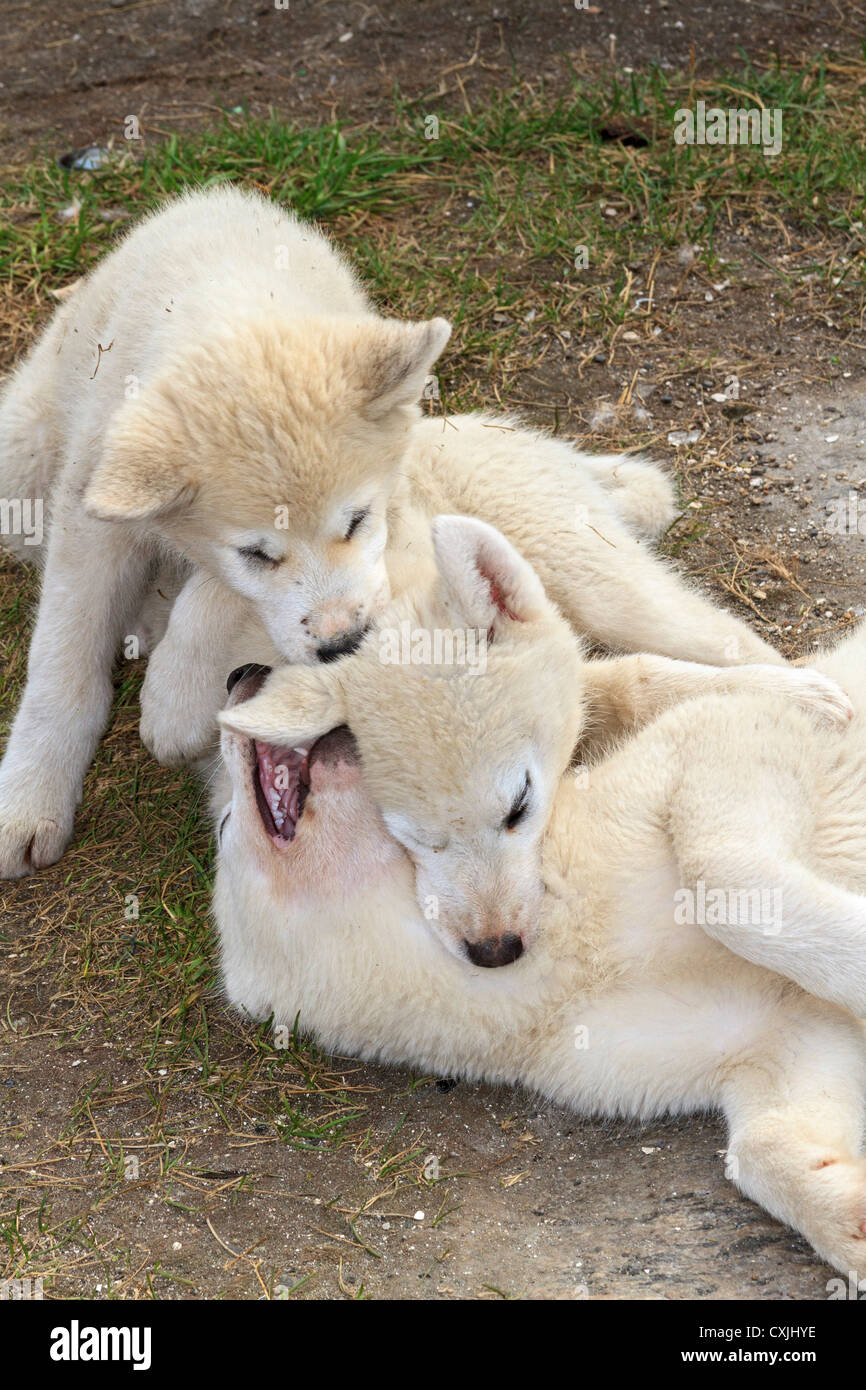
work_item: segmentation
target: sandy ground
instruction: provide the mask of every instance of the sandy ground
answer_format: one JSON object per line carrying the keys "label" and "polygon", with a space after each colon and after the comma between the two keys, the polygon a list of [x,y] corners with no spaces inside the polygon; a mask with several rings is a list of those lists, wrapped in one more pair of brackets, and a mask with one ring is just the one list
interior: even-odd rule
{"label": "sandy ground", "polygon": [[[364,1293],[374,1298],[675,1299],[821,1299],[833,1272],[817,1263],[805,1242],[738,1197],[723,1175],[723,1129],[705,1117],[645,1126],[584,1121],[516,1093],[460,1084],[442,1093],[433,1085],[410,1091],[407,1072],[352,1066],[352,1082],[374,1088],[364,1120],[377,1134],[390,1134],[399,1124],[399,1147],[419,1146],[425,1162],[437,1158],[441,1182],[425,1192],[405,1190],[356,1215],[378,1190],[372,1174],[348,1152],[297,1153],[270,1136],[211,1134],[212,1110],[187,1127],[188,1140],[175,1140],[182,1157],[176,1178],[161,1189],[176,1208],[154,1200],[149,1182],[133,1183],[95,1225],[107,1246],[132,1240],[133,1265],[106,1259],[103,1271],[85,1284],[70,1270],[56,1286],[65,1297],[144,1292],[144,1271],[156,1272],[161,1297],[260,1297],[255,1268],[289,1290],[309,1278],[295,1296],[321,1298]],[[27,1084],[3,1102],[6,1119],[21,1115],[27,1136],[23,1144],[4,1142],[3,1160],[39,1169],[52,1152],[49,1137],[70,1114],[88,1079],[134,1063],[97,1045],[71,1046],[54,1062],[51,1089]],[[98,1111],[101,1132],[115,1143],[136,1130],[134,1108],[146,1111],[140,1103]],[[83,1167],[100,1159],[88,1145],[63,1171],[78,1188],[74,1199],[55,1198],[52,1220],[81,1207]],[[182,1177],[187,1166],[204,1175],[193,1184]],[[15,1083],[14,1048],[7,1076]],[[228,1186],[232,1200],[216,1195]]]}

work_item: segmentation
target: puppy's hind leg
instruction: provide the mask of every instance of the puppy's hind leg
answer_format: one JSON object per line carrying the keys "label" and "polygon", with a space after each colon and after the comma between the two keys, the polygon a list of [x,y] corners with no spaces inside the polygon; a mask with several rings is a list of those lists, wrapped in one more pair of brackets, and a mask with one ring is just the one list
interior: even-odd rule
{"label": "puppy's hind leg", "polygon": [[846,726],[854,711],[844,692],[832,680],[811,669],[756,663],[742,666],[722,667],[677,661],[661,656],[643,654],[592,660],[585,665],[588,697],[588,725],[582,740],[584,747],[594,751],[620,736],[634,732],[673,704],[704,694],[753,693],[774,695],[799,705],[818,723],[839,729]]}
{"label": "puppy's hind leg", "polygon": [[781,1001],[776,1024],[750,1053],[725,1064],[719,1075],[719,1094],[729,1125],[726,1172],[742,1192],[777,1218],[804,1234],[822,1258],[843,1273],[866,1277],[866,1161],[862,1155],[866,1086],[866,1041],[861,1023],[832,1008],[803,996]]}
{"label": "puppy's hind leg", "polygon": [[782,664],[781,656],[740,621],[692,588],[611,513],[591,518],[579,515],[573,531],[552,529],[547,545],[527,553],[548,593],[576,629],[609,647],[654,653],[675,659],[725,666],[755,662]]}
{"label": "puppy's hind leg", "polygon": [[[684,886],[706,905],[695,926],[743,958],[793,980],[811,994],[866,1017],[866,897],[829,880],[801,860],[814,835],[808,768],[780,761],[762,771],[763,738],[760,726],[741,722],[738,755],[732,764],[697,753],[680,780],[670,808],[669,829]],[[726,741],[729,748],[737,737],[732,713]]]}

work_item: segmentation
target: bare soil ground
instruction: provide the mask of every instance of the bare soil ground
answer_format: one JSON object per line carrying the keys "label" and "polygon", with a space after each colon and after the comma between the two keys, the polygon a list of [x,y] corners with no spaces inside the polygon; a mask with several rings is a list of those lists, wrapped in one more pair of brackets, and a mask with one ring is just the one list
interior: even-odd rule
{"label": "bare soil ground", "polygon": [[[99,763],[88,782],[75,846],[61,864],[23,885],[1,885],[0,1178],[8,1273],[46,1274],[52,1296],[147,1297],[754,1299],[824,1298],[829,1274],[800,1239],[739,1198],[723,1174],[721,1125],[700,1117],[641,1126],[588,1122],[522,1095],[322,1057],[301,1046],[282,1058],[229,1014],[210,983],[207,830],[195,819],[195,789],[181,777],[148,763],[136,741],[135,685],[123,690]],[[686,255],[633,268],[654,295],[652,323],[593,343],[550,333],[500,399],[590,448],[637,443],[678,469],[684,507],[668,546],[689,570],[792,655],[849,624],[866,603],[862,534],[827,530],[830,509],[866,476],[866,399],[862,323],[838,322],[823,289],[779,278],[811,255],[808,235],[796,224],[731,220],[718,234],[719,273],[711,277]],[[126,115],[138,114],[150,139],[198,127],[224,108],[268,109],[310,125],[335,117],[387,126],[395,83],[407,102],[443,95],[462,111],[505,82],[563,83],[569,65],[580,71],[659,64],[698,71],[736,63],[738,54],[856,52],[865,14],[856,4],[640,3],[481,5],[291,3],[287,10],[236,0],[74,0],[46,11],[11,0],[2,16],[2,159],[8,163],[119,137]],[[7,563],[3,602],[15,619],[3,666],[11,690],[20,676],[33,580]],[[51,307],[30,300],[9,320],[2,365],[7,367]],[[168,872],[159,844],[167,824],[184,837],[185,868]],[[424,207],[405,213],[423,257]],[[129,892],[149,905],[140,923],[123,917]],[[489,383],[477,375],[469,399],[490,404]],[[543,291],[543,273],[527,283],[526,311]],[[181,888],[197,907],[186,917],[175,906]],[[717,402],[737,375],[738,401]],[[464,390],[459,360],[447,367]]]}
{"label": "bare soil ground", "polygon": [[374,5],[357,0],[288,0],[284,7],[256,0],[70,0],[62,6],[35,7],[26,0],[8,0],[0,19],[3,54],[1,150],[29,153],[37,143],[60,151],[120,135],[126,115],[136,112],[151,131],[185,129],[224,107],[247,106],[254,115],[272,107],[285,117],[315,123],[341,115],[354,121],[388,121],[395,84],[410,101],[447,91],[459,102],[470,101],[515,76],[538,83],[560,80],[570,65],[578,70],[614,59],[620,66],[637,68],[652,63],[686,69],[693,57],[698,69],[735,64],[741,51],[811,56],[830,46],[841,52],[856,49],[862,34],[863,7],[838,0],[829,5],[811,0],[786,5],[775,0],[658,0],[608,0],[579,9],[567,0],[466,4],[394,0]]}

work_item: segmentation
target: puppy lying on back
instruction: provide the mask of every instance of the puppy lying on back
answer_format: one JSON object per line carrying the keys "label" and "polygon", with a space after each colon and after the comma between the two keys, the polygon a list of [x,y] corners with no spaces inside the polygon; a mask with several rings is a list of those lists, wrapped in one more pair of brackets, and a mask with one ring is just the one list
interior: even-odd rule
{"label": "puppy lying on back", "polygon": [[[862,1156],[866,1062],[864,1028],[845,1006],[866,1010],[866,627],[818,663],[823,673],[767,672],[809,682],[798,700],[753,690],[700,697],[674,706],[579,778],[566,765],[590,694],[589,667],[531,570],[502,538],[476,523],[447,518],[436,525],[443,591],[417,605],[403,599],[394,618],[442,631],[458,616],[493,627],[485,670],[382,665],[375,633],[339,667],[342,695],[336,704],[331,669],[241,673],[222,718],[224,774],[215,794],[220,844],[214,901],[227,995],[253,1017],[302,1027],[328,1049],[448,1074],[525,1085],[583,1113],[641,1117],[719,1107],[729,1122],[727,1171],[742,1191],[801,1232],[839,1270],[866,1273],[866,1163]],[[473,869],[483,898],[489,859],[509,873],[513,862],[501,845],[524,838],[539,849],[533,919],[483,916],[488,932],[431,893],[418,900],[417,868],[432,854]],[[416,842],[381,805],[413,812]],[[858,712],[853,721],[831,678],[845,679]],[[843,728],[826,728],[803,708],[813,700]],[[483,842],[466,836],[481,807],[487,826]],[[519,905],[502,880],[504,901]]]}
{"label": "puppy lying on back", "polygon": [[[257,738],[292,748],[348,722],[359,746],[367,786],[392,834],[415,863],[419,906],[437,905],[432,927],[455,953],[489,965],[508,963],[531,939],[544,896],[539,866],[541,840],[559,784],[577,746],[582,760],[649,721],[670,704],[701,693],[762,692],[786,695],[830,722],[845,722],[851,711],[846,697],[824,676],[809,669],[758,665],[722,669],[647,655],[586,661],[573,633],[555,612],[535,573],[491,527],[463,518],[439,518],[432,529],[440,576],[437,586],[396,599],[355,655],[325,669],[282,668],[274,673],[266,695],[238,712],[238,726]],[[483,653],[483,660],[460,661],[460,643],[417,660],[401,636],[417,632],[447,633],[468,635],[462,646]]]}

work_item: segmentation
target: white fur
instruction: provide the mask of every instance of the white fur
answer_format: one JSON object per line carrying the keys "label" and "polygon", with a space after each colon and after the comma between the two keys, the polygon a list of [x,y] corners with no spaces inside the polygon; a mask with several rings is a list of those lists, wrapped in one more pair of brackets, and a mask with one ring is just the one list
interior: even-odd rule
{"label": "white fur", "polygon": [[[224,823],[215,894],[226,987],[233,1003],[257,1017],[299,1024],[327,1048],[454,1075],[524,1084],[584,1113],[640,1116],[718,1106],[728,1118],[728,1170],[742,1191],[805,1234],[822,1257],[844,1271],[866,1272],[866,1166],[862,1154],[866,1049],[862,1025],[840,1003],[866,1008],[866,631],[817,663],[825,681],[842,678],[853,692],[856,716],[835,731],[806,715],[793,700],[752,693],[694,698],[671,708],[581,778],[564,768],[546,824],[542,869],[545,892],[533,941],[518,962],[498,970],[478,969],[449,951],[416,906],[412,863],[388,834],[369,789],[368,769],[342,765],[315,770],[307,809],[290,844],[279,850],[263,833],[253,798],[250,729],[296,738],[307,707],[322,715],[321,671],[274,673],[260,694],[225,711],[223,741],[230,814]],[[424,774],[440,769],[428,796],[456,795],[465,810],[485,795],[481,755],[455,792],[456,759],[474,740],[492,765],[514,753],[519,731],[493,701],[480,721],[474,692],[446,678],[403,682],[380,668],[380,704],[368,709],[375,673],[366,647],[342,666],[367,668],[368,681],[344,682],[341,714],[365,743],[371,724],[384,724],[394,750],[392,770],[424,753]],[[677,895],[698,879],[725,889],[782,888],[780,930],[744,922],[724,930],[678,919]],[[551,608],[491,648],[485,682],[501,660],[520,704],[562,655],[569,637]],[[572,716],[551,705],[547,745],[566,747]],[[417,622],[436,615],[421,605]]]}
{"label": "white fur", "polygon": [[[392,833],[414,861],[419,907],[437,903],[433,929],[457,956],[505,949],[507,936],[530,946],[541,904],[540,845],[560,777],[579,741],[583,759],[688,695],[712,692],[773,693],[799,703],[818,722],[844,725],[852,714],[850,702],[831,680],[811,670],[759,664],[736,668],[717,668],[648,655],[587,662],[568,627],[556,614],[531,568],[493,527],[465,518],[439,517],[434,524],[434,548],[442,575],[437,589],[396,599],[355,657],[312,672],[286,666],[276,671],[263,692],[232,715],[233,727],[255,737],[279,744],[308,740],[348,721],[358,742],[368,787]],[[381,637],[397,627],[422,630],[482,630],[490,640],[483,669],[452,662],[384,664]],[[522,814],[513,824],[509,813],[524,790]]]}

